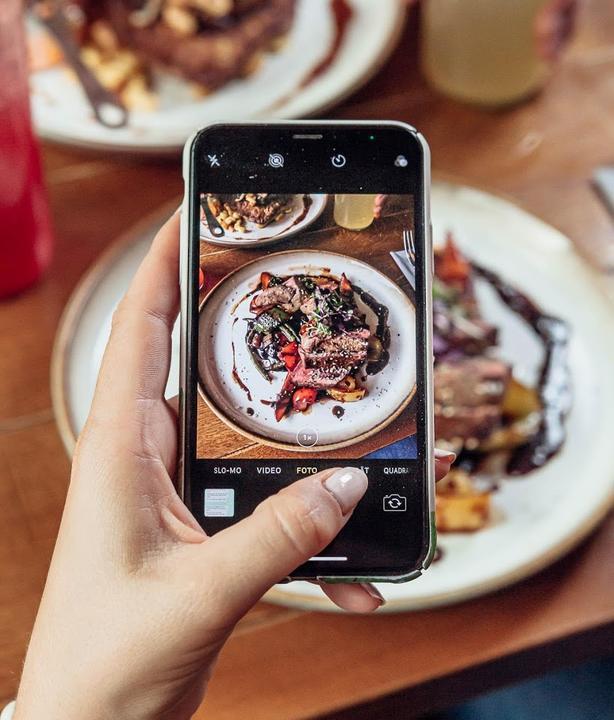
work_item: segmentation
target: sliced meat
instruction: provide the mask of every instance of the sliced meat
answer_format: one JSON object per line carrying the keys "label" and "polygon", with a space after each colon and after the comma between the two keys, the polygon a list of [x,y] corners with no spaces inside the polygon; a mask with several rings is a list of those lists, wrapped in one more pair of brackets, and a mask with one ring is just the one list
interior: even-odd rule
{"label": "sliced meat", "polygon": [[291,199],[292,195],[266,194],[268,193],[252,194],[248,193],[239,195],[225,201],[230,208],[238,213],[247,220],[252,222],[261,227],[265,227],[278,217],[278,216],[288,205]]}
{"label": "sliced meat", "polygon": [[290,378],[293,384],[298,387],[310,387],[318,389],[323,389],[333,387],[343,380],[348,374],[349,370],[347,367],[333,364],[329,364],[324,366],[306,367],[302,360],[294,370],[290,372]]}
{"label": "sliced meat", "polygon": [[313,352],[322,339],[321,337],[314,333],[303,333],[300,337],[300,347],[302,351],[306,354]]}
{"label": "sliced meat", "polygon": [[288,304],[292,304],[295,295],[296,289],[283,283],[282,285],[271,286],[254,295],[250,304],[250,310],[255,311],[263,311],[276,306],[282,307]]}
{"label": "sliced meat", "polygon": [[313,295],[309,295],[302,302],[300,306],[300,310],[308,317],[312,316],[316,310],[316,300]]}
{"label": "sliced meat", "polygon": [[486,404],[500,404],[511,377],[511,367],[500,360],[477,357],[455,362],[442,362],[437,365],[434,375],[434,386],[435,402],[447,406],[465,406],[474,407]]}
{"label": "sliced meat", "polygon": [[451,362],[444,362],[437,365],[434,375],[435,395],[435,421],[437,438],[448,440],[460,439],[464,440],[485,438],[502,422],[502,400],[511,377],[511,368],[500,360],[477,357]]}
{"label": "sliced meat", "polygon": [[[360,365],[366,360],[368,347],[368,343],[363,330],[359,330],[324,339],[309,353],[305,355],[309,365],[321,365],[330,363],[350,368]],[[367,338],[370,334],[367,329]]]}
{"label": "sliced meat", "polygon": [[262,3],[242,5],[244,11],[219,27],[206,27],[192,36],[182,36],[160,19],[152,25],[145,27],[135,27],[130,20],[132,11],[141,5],[129,0],[105,0],[98,2],[91,0],[81,0],[89,20],[103,17],[109,21],[120,39],[121,44],[134,50],[146,60],[156,62],[209,89],[215,89],[242,75],[251,59],[269,47],[272,40],[288,32],[293,21],[296,0],[272,0]]}
{"label": "sliced meat", "polygon": [[500,424],[501,416],[501,409],[496,405],[483,405],[478,407],[460,406],[442,406],[435,403],[435,436],[437,440],[453,441],[457,439],[465,440],[472,439],[482,439],[488,437],[493,429]]}
{"label": "sliced meat", "polygon": [[299,310],[302,300],[301,290],[294,276],[292,276],[283,283],[283,287],[289,288],[292,292],[292,293],[288,300],[281,306],[284,311],[290,314],[292,314]]}

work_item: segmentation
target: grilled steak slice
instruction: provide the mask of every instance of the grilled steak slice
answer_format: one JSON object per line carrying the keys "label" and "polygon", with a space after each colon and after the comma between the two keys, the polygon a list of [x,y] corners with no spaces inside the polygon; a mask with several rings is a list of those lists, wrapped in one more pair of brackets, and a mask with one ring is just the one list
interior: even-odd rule
{"label": "grilled steak slice", "polygon": [[467,440],[471,438],[480,439],[488,436],[494,428],[501,425],[503,397],[511,377],[511,368],[499,360],[475,357],[455,362],[440,363],[435,369],[434,377],[435,393],[435,412],[436,438],[448,440],[459,439]]}
{"label": "grilled steak slice", "polygon": [[305,355],[308,365],[315,366],[321,366],[330,364],[342,366],[348,368],[359,366],[366,360],[368,347],[367,339],[370,334],[367,329],[366,334],[362,330],[347,333],[322,340],[318,345]]}
{"label": "grilled steak slice", "polygon": [[82,0],[88,19],[104,18],[109,21],[119,38],[121,44],[134,50],[146,60],[156,62],[209,89],[215,89],[242,75],[251,59],[269,47],[272,40],[287,33],[293,21],[295,8],[295,0],[271,0],[251,6],[243,6],[245,10],[221,27],[205,27],[192,36],[184,36],[178,33],[161,19],[146,27],[135,27],[129,17],[138,4],[124,0],[104,0],[97,2],[90,0]]}
{"label": "grilled steak slice", "polygon": [[283,211],[289,203],[292,196],[288,195],[270,194],[266,193],[252,194],[247,193],[227,199],[223,200],[231,209],[240,214],[243,218],[256,224],[261,227],[265,227],[278,217],[279,213]]}
{"label": "grilled steak slice", "polygon": [[435,404],[435,435],[438,440],[452,441],[456,440],[483,439],[490,435],[491,431],[500,424],[501,416],[501,409],[496,405],[484,405],[476,407],[460,406],[442,406]]}
{"label": "grilled steak slice", "polygon": [[255,295],[250,304],[250,311],[255,312],[267,310],[277,306],[289,314],[296,312],[299,308],[301,300],[301,292],[293,277],[281,285],[271,286],[261,291]]}
{"label": "grilled steak slice", "polygon": [[348,375],[349,370],[347,366],[342,366],[334,364],[327,364],[323,366],[306,367],[302,361],[289,375],[291,382],[298,387],[310,387],[318,389],[332,388],[336,385]]}
{"label": "grilled steak slice", "polygon": [[500,404],[511,376],[511,368],[500,360],[477,357],[455,362],[443,362],[437,365],[434,375],[435,379],[434,393],[436,402],[444,406],[464,406],[475,407],[485,404]]}

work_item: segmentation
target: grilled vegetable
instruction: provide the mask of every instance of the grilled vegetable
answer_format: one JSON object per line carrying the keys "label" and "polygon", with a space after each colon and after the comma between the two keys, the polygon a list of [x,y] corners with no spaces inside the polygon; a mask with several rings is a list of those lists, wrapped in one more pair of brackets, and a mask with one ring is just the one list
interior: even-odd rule
{"label": "grilled vegetable", "polygon": [[260,278],[260,285],[262,289],[266,289],[271,286],[275,286],[280,284],[283,282],[282,279],[267,272],[262,272]]}
{"label": "grilled vegetable", "polygon": [[299,363],[298,344],[295,340],[282,347],[279,354],[281,359],[284,363],[287,370],[292,370]]}
{"label": "grilled vegetable", "polygon": [[381,359],[384,349],[381,340],[375,336],[371,335],[368,340],[368,345],[367,360],[370,362],[375,362]]}
{"label": "grilled vegetable", "polygon": [[303,387],[295,391],[292,396],[292,404],[295,411],[300,412],[304,412],[309,407],[314,404],[317,398],[318,392],[315,388]]}
{"label": "grilled vegetable", "polygon": [[280,422],[286,414],[290,407],[294,386],[290,377],[290,374],[287,374],[277,400],[275,407],[275,418],[277,422]]}
{"label": "grilled vegetable", "polygon": [[351,284],[345,275],[346,274],[342,274],[340,283],[339,287],[339,291],[344,295],[348,295],[352,293],[353,289]]}
{"label": "grilled vegetable", "polygon": [[289,315],[279,308],[277,307],[273,307],[268,311],[262,312],[257,318],[254,323],[254,329],[258,332],[263,334],[271,331],[279,327],[283,322],[289,318]]}
{"label": "grilled vegetable", "polygon": [[297,341],[299,340],[298,336],[292,328],[291,326],[286,323],[282,323],[279,327],[280,332],[284,335],[287,340],[293,341]]}
{"label": "grilled vegetable", "polygon": [[439,279],[446,283],[457,284],[465,284],[469,278],[471,270],[470,266],[456,246],[453,241],[452,235],[448,233],[444,248],[436,253],[435,259],[436,267],[436,273]]}
{"label": "grilled vegetable", "polygon": [[541,411],[541,405],[538,394],[534,388],[529,388],[512,377],[507,386],[505,394],[503,398],[502,411],[504,415],[514,418],[522,418],[526,417],[532,413]]}
{"label": "grilled vegetable", "polygon": [[358,387],[355,378],[349,375],[334,387],[327,390],[327,394],[334,399],[340,402],[353,402],[361,400],[366,395],[366,389]]}

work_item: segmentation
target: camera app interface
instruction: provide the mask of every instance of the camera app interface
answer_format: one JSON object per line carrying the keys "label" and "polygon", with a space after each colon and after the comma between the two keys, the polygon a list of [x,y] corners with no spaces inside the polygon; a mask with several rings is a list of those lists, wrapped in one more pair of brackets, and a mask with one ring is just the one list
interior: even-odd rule
{"label": "camera app interface", "polygon": [[408,460],[416,457],[415,417],[411,402],[416,390],[416,324],[413,253],[413,203],[410,195],[241,193],[224,195],[201,194],[201,281],[198,338],[197,459],[290,460],[382,458]]}
{"label": "camera app interface", "polygon": [[[351,465],[363,468],[369,479],[368,491],[339,537],[312,562],[322,564],[322,572],[351,573],[351,567],[396,568],[400,556],[409,558],[409,545],[419,554],[424,546],[424,483],[422,471],[424,433],[416,420],[422,416],[424,348],[417,340],[421,335],[422,251],[415,234],[415,197],[413,193],[341,192],[339,180],[328,192],[303,192],[271,192],[271,173],[284,173],[284,155],[272,153],[259,161],[268,168],[268,192],[258,192],[258,186],[222,192],[209,185],[218,177],[206,171],[195,189],[194,203],[198,205],[198,255],[192,255],[200,288],[194,288],[192,314],[192,356],[195,367],[190,388],[192,415],[191,473],[188,490],[192,511],[209,534],[221,530],[252,512],[260,501],[288,484],[327,468]],[[343,172],[344,154],[328,157],[329,173]],[[405,166],[395,162],[396,151],[389,162],[395,173],[405,173]],[[293,190],[302,189],[295,174]]]}

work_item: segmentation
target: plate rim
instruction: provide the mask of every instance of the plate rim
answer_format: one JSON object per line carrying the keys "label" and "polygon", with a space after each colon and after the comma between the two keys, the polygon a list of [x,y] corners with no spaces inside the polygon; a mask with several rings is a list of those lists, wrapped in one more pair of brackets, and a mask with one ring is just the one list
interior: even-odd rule
{"label": "plate rim", "polygon": [[[376,426],[355,437],[343,441],[310,447],[297,446],[269,439],[246,430],[227,418],[223,414],[206,393],[198,370],[198,378],[197,385],[199,395],[215,415],[234,430],[244,436],[264,445],[291,452],[325,452],[337,450],[354,445],[382,430],[395,420],[407,407],[411,402],[417,390],[415,382],[410,393],[395,409],[391,414]],[[219,280],[199,304],[199,323],[204,306],[221,286],[237,273],[243,270],[248,266],[276,256],[311,253],[319,255],[331,255],[356,261],[384,278],[402,293],[406,297],[396,283],[378,269],[359,259],[336,252],[307,249],[280,251],[253,259],[243,264]],[[415,305],[407,297],[407,302],[412,308],[415,315],[416,311]]]}
{"label": "plate rim", "polygon": [[53,412],[61,439],[69,459],[73,456],[79,435],[75,428],[73,414],[70,407],[67,380],[70,363],[70,349],[86,306],[110,268],[125,252],[156,227],[158,231],[166,220],[172,216],[180,204],[180,197],[163,204],[146,215],[123,232],[94,258],[72,290],[60,316],[53,344],[50,362],[50,390]]}
{"label": "plate rim", "polygon": [[[599,505],[595,506],[594,512],[586,517],[584,521],[573,534],[567,536],[546,551],[512,570],[486,581],[478,581],[457,590],[437,593],[420,598],[409,598],[388,599],[378,612],[389,613],[412,612],[449,606],[481,597],[512,586],[535,575],[560,560],[577,546],[593,532],[611,511],[614,498],[614,489]],[[262,599],[273,604],[304,610],[314,610],[326,612],[345,612],[330,601],[326,596],[314,596],[298,593],[287,593],[275,586],[266,592]]]}
{"label": "plate rim", "polygon": [[[409,16],[408,9],[401,3],[391,3],[389,8],[391,29],[385,41],[381,43],[379,50],[374,55],[371,63],[362,74],[346,84],[335,95],[311,104],[309,109],[300,108],[300,112],[289,113],[286,109],[296,98],[300,97],[300,93],[281,105],[274,113],[263,111],[253,116],[250,120],[257,121],[265,119],[284,120],[316,117],[341,104],[374,78],[384,67],[398,46]],[[44,127],[33,112],[33,120],[37,133],[43,140],[60,146],[80,148],[99,153],[128,153],[138,156],[150,156],[154,157],[175,156],[183,150],[183,144],[143,144],[139,145],[129,142],[120,145],[104,140],[100,141],[72,138]]]}

